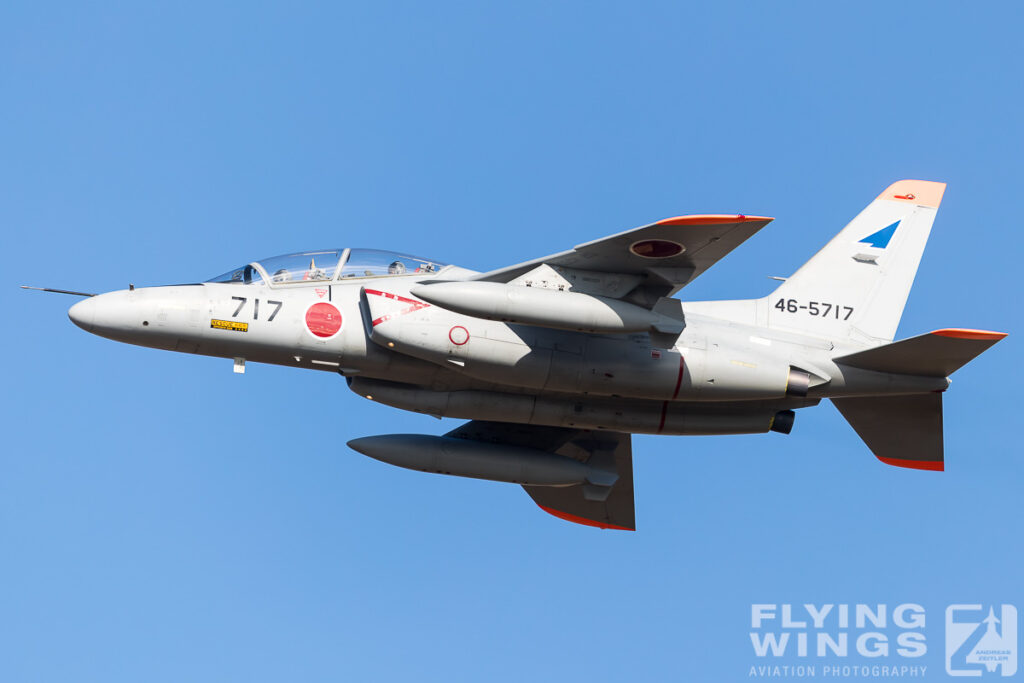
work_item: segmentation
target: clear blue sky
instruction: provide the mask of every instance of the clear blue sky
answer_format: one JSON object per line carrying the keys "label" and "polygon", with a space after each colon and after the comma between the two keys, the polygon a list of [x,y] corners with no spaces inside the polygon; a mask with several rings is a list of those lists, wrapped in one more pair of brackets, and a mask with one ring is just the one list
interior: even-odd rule
{"label": "clear blue sky", "polygon": [[[928,611],[927,680],[944,680],[941,620],[947,603],[1024,603],[1020,441],[1022,104],[1019,3],[709,3],[703,8],[671,3],[77,3],[7,2],[0,9],[0,242],[4,255],[0,483],[0,676],[3,681],[715,681],[748,679],[750,603],[921,603]],[[879,464],[829,403],[799,414],[792,436],[635,438],[637,533],[614,533],[573,526],[543,514],[516,486],[410,473],[348,451],[348,438],[387,432],[441,433],[456,426],[359,400],[336,375],[254,365],[241,377],[229,362],[130,347],[88,335],[66,320],[71,298],[17,290],[23,284],[98,291],[205,279],[249,259],[306,248],[370,245],[420,254],[482,270],[528,259],[670,215],[712,212],[767,214],[778,219],[681,294],[690,299],[759,297],[810,256],[889,183],[904,177],[950,183],[899,332],[903,337],[947,326],[1006,330],[1011,336],[959,373],[946,397],[946,473],[904,471]]]}

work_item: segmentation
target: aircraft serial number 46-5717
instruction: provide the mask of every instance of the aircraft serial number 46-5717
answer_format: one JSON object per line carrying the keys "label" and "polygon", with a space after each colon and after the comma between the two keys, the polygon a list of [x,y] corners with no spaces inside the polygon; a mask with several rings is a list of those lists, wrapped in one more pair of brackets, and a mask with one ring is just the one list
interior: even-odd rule
{"label": "aircraft serial number 46-5717", "polygon": [[89,332],[130,344],[233,359],[237,373],[250,361],[341,373],[358,396],[401,409],[469,421],[444,435],[394,434],[355,438],[348,446],[375,459],[412,469],[519,484],[547,512],[573,522],[606,528],[635,529],[631,434],[717,435],[791,431],[796,410],[830,399],[881,462],[925,470],[943,470],[942,401],[949,375],[1004,337],[1002,333],[965,329],[941,329],[898,341],[892,341],[946,185],[906,179],[892,184],[822,249],[768,297],[750,300],[683,302],[672,296],[773,219],[740,215],[695,215],[670,218],[527,262],[484,273],[393,252],[349,248],[299,253],[255,261],[200,284],[137,288],[87,296],[68,311],[72,322]]}

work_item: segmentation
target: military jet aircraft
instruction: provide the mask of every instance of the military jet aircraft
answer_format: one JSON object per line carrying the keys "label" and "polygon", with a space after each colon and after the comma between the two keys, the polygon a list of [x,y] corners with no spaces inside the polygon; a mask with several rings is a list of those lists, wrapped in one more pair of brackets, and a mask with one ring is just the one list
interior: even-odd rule
{"label": "military jet aircraft", "polygon": [[523,263],[482,273],[424,258],[385,251],[349,248],[304,252],[254,261],[200,284],[138,288],[87,296],[68,311],[74,324],[97,335],[136,345],[233,359],[236,373],[251,361],[340,373],[359,397],[405,410],[470,421],[444,435],[392,434],[356,438],[347,445],[373,458],[410,469],[520,484],[544,511],[573,522],[610,529],[635,529],[631,434],[708,435],[791,432],[796,411],[829,397],[879,460],[891,465],[928,470],[943,470],[942,399],[950,374],[1007,335],[970,329],[942,329],[894,342],[893,338],[946,185],[907,179],[891,185],[806,264],[763,299],[683,302],[672,296],[773,219],[742,215],[693,215],[670,218]]}

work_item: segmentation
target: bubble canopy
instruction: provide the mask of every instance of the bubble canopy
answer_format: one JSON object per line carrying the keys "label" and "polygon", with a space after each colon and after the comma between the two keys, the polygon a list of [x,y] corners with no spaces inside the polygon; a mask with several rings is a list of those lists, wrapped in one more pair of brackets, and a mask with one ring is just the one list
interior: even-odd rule
{"label": "bubble canopy", "polygon": [[268,281],[272,284],[323,283],[353,278],[376,277],[435,273],[447,265],[440,262],[390,251],[367,249],[331,249],[327,250],[308,251],[266,258],[231,270],[207,281],[213,283],[257,284]]}

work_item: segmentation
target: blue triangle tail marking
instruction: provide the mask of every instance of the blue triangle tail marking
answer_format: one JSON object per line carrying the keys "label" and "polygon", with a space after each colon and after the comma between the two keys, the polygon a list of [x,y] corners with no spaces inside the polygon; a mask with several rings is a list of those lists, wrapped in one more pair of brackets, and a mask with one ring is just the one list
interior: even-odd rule
{"label": "blue triangle tail marking", "polygon": [[877,248],[886,248],[897,228],[901,220],[899,220],[874,233],[860,240],[859,243],[865,243]]}

